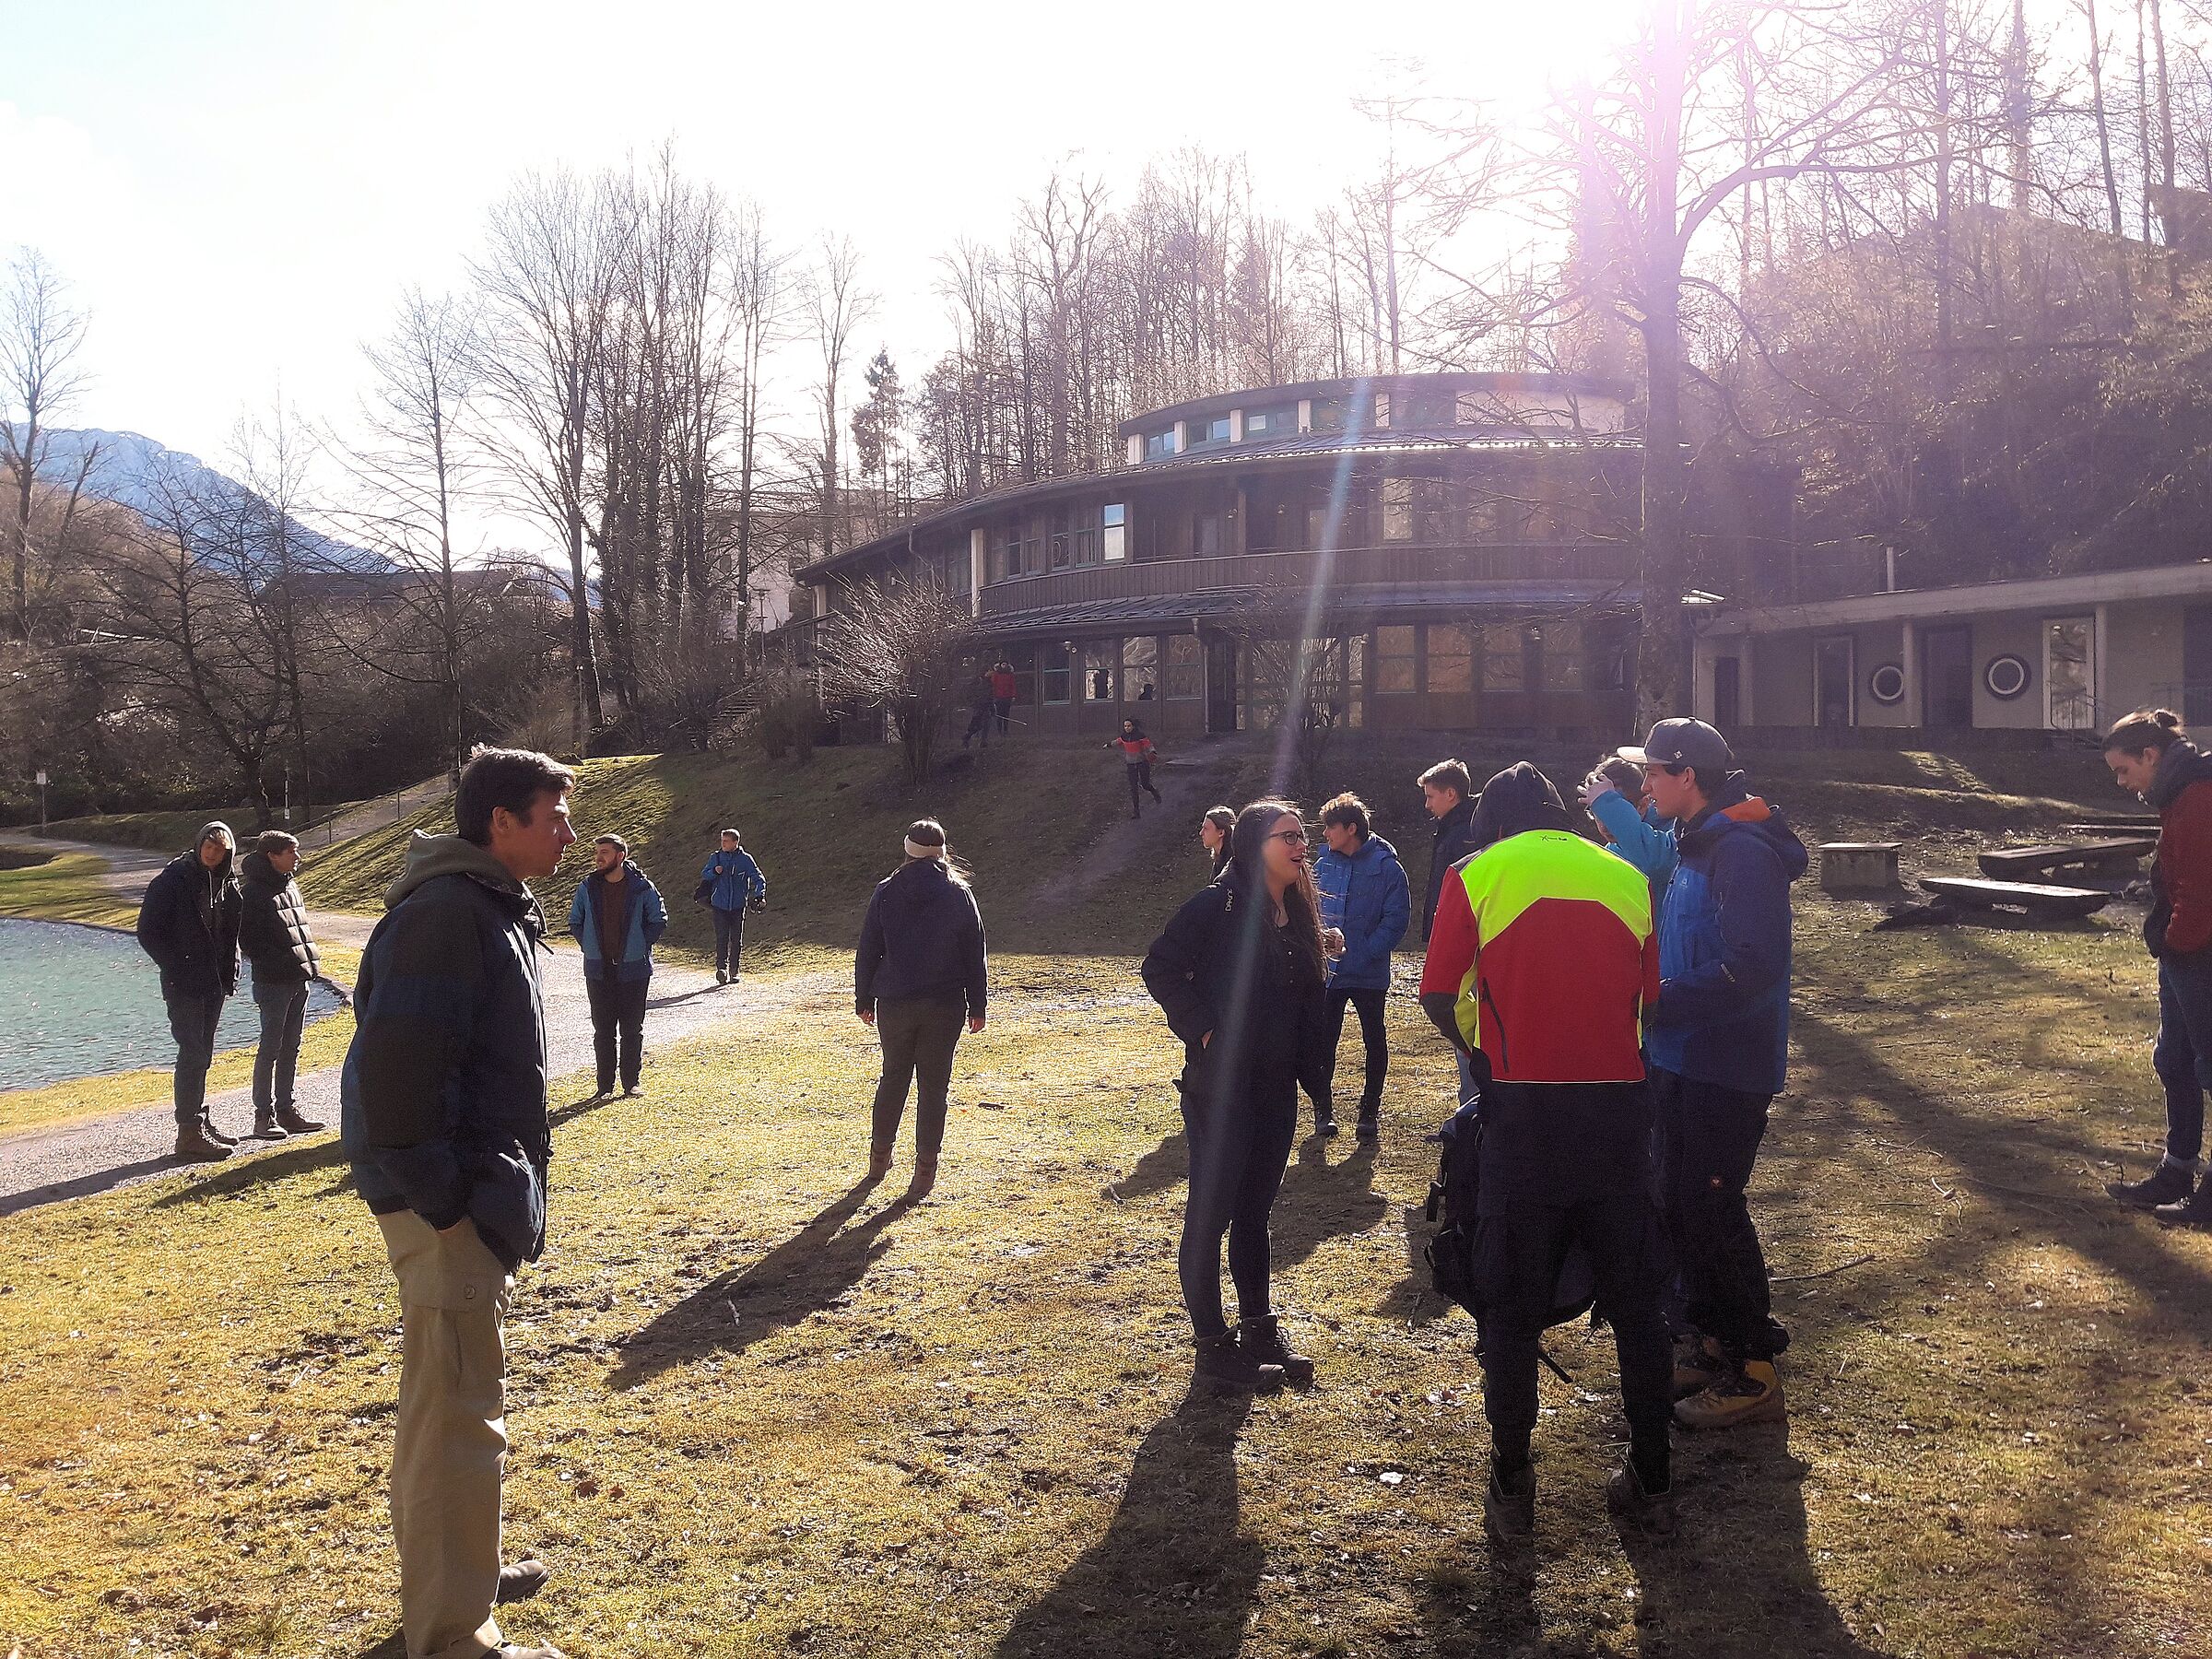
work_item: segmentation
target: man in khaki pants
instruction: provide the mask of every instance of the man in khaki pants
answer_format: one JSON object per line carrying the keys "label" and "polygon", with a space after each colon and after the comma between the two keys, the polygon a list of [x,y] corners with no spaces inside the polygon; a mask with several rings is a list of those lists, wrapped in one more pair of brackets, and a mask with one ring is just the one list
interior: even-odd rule
{"label": "man in khaki pants", "polygon": [[549,1147],[543,998],[536,957],[546,921],[525,881],[550,875],[574,838],[565,802],[574,773],[536,752],[478,748],[463,772],[455,797],[456,836],[417,835],[364,954],[357,990],[358,1029],[342,1074],[342,1125],[358,1187],[378,1219],[400,1288],[404,1338],[391,1500],[407,1659],[561,1659],[557,1648],[506,1642],[492,1609],[535,1594],[550,1575],[535,1559],[501,1566],[501,1474],[505,1452],[503,1322],[520,1265],[544,1248]]}

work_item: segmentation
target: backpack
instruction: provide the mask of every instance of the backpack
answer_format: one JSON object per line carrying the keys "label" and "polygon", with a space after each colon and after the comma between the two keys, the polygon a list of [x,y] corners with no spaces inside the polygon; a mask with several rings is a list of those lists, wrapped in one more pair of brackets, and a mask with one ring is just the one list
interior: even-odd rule
{"label": "backpack", "polygon": [[[1437,1291],[1480,1319],[1493,1298],[1477,1208],[1482,1131],[1480,1095],[1455,1112],[1433,1138],[1441,1146],[1438,1173],[1431,1183],[1423,1214],[1438,1230],[1424,1250]],[[1595,1301],[1595,1277],[1586,1253],[1578,1245],[1569,1250],[1553,1289],[1546,1326],[1566,1324],[1591,1311]]]}

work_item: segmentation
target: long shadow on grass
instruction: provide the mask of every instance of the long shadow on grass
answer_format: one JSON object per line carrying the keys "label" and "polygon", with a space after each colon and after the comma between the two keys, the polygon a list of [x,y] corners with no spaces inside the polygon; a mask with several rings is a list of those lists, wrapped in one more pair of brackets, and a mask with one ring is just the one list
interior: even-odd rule
{"label": "long shadow on grass", "polygon": [[0,1218],[46,1205],[100,1194],[136,1178],[166,1169],[182,1169],[190,1166],[170,1154],[141,1159],[0,1197]]}
{"label": "long shadow on grass", "polygon": [[913,1208],[913,1200],[902,1195],[855,1227],[846,1228],[878,1182],[872,1177],[864,1179],[813,1218],[797,1234],[748,1266],[718,1276],[659,1315],[624,1342],[625,1360],[607,1381],[615,1391],[629,1390],[666,1371],[711,1353],[736,1357],[756,1344],[827,1308],[855,1287],[890,1243],[883,1230]]}
{"label": "long shadow on grass", "polygon": [[1149,1431],[1135,1455],[1122,1501],[1103,1537],[1074,1561],[1047,1593],[1019,1614],[995,1651],[999,1659],[1057,1659],[1065,1654],[1171,1654],[1224,1659],[1242,1650],[1247,1618],[1265,1559],[1260,1541],[1241,1532],[1234,1446],[1250,1410],[1250,1396],[1217,1397],[1195,1392]]}
{"label": "long shadow on grass", "polygon": [[1288,1167],[1273,1212],[1269,1236],[1273,1263],[1277,1271],[1304,1261],[1329,1238],[1371,1230],[1388,1211],[1388,1200],[1373,1189],[1376,1147],[1373,1142],[1361,1142],[1342,1160],[1332,1165],[1325,1155],[1329,1142],[1310,1136],[1300,1144],[1296,1158]]}

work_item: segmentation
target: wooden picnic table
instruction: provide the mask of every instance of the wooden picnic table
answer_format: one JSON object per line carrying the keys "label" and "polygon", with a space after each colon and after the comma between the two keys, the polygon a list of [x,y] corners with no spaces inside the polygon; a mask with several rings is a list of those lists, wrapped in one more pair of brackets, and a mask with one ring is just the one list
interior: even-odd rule
{"label": "wooden picnic table", "polygon": [[1928,877],[1921,878],[1920,885],[1928,890],[1976,909],[2003,908],[2053,920],[2085,916],[2102,909],[2113,895],[2098,889],[1976,878]]}
{"label": "wooden picnic table", "polygon": [[1978,855],[1978,863],[1984,875],[2001,879],[2052,876],[2063,871],[2111,870],[2129,867],[2156,849],[2156,837],[2116,837],[2095,841],[1985,850]]}

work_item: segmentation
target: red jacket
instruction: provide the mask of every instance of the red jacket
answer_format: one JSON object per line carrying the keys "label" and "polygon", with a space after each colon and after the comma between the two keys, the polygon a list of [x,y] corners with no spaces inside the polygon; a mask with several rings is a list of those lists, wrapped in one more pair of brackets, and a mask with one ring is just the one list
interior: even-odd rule
{"label": "red jacket", "polygon": [[994,699],[1010,700],[1016,697],[1018,692],[1017,676],[1011,671],[993,671],[989,677]]}
{"label": "red jacket", "polygon": [[2153,888],[2166,912],[2160,955],[2187,955],[2212,947],[2212,778],[2200,778],[2184,785],[2160,810],[2160,830],[2153,864]]}
{"label": "red jacket", "polygon": [[1148,736],[1133,739],[1118,737],[1110,740],[1122,749],[1128,763],[1135,764],[1149,758],[1156,752],[1154,744]]}

